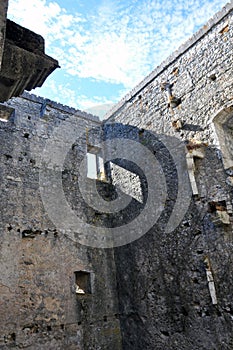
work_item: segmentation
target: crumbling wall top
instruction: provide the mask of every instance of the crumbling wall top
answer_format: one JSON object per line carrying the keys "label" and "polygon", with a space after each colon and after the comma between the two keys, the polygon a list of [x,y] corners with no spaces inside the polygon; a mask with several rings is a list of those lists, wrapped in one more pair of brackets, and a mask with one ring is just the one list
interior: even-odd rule
{"label": "crumbling wall top", "polygon": [[76,115],[81,118],[90,121],[95,122],[99,125],[101,123],[98,116],[95,116],[89,113],[70,107],[54,101],[29,93],[25,91],[24,91],[21,97],[30,101],[31,101],[42,104],[43,105],[48,105],[53,108],[69,114]]}

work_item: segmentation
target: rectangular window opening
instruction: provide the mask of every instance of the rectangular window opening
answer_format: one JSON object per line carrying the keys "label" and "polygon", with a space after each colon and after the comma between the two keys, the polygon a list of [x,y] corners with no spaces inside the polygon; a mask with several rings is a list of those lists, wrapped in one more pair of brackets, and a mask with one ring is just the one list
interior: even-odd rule
{"label": "rectangular window opening", "polygon": [[88,146],[87,153],[87,177],[93,179],[105,180],[106,179],[104,166],[104,162],[102,154],[102,150],[100,148],[93,146]]}
{"label": "rectangular window opening", "polygon": [[88,152],[87,155],[87,177],[92,179],[96,179],[97,177],[97,159],[96,155]]}
{"label": "rectangular window opening", "polygon": [[75,271],[74,274],[75,274],[75,278],[76,294],[81,295],[91,294],[91,276],[90,272],[82,271]]}

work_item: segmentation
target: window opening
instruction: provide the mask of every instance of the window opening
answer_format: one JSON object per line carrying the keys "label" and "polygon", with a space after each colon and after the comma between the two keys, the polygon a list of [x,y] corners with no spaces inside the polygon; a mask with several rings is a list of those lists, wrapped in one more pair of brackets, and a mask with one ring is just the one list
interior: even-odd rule
{"label": "window opening", "polygon": [[76,294],[83,295],[87,294],[91,294],[91,276],[90,272],[82,271],[76,271],[74,272],[75,276]]}
{"label": "window opening", "polygon": [[233,169],[233,114],[233,105],[231,105],[231,106],[223,108],[215,117],[213,121],[214,122],[215,130],[219,147],[221,151],[222,155],[223,164],[225,169]]}
{"label": "window opening", "polygon": [[7,122],[14,117],[15,110],[12,108],[2,105],[0,105],[0,121],[5,122]]}
{"label": "window opening", "polygon": [[102,153],[102,149],[94,146],[88,146],[87,153],[87,177],[93,179],[105,180],[105,174],[103,157]]}

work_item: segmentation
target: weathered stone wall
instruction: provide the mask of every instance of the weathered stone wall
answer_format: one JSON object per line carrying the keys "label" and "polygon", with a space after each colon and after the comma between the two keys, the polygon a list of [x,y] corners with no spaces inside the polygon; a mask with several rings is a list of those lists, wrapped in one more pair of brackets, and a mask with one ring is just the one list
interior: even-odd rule
{"label": "weathered stone wall", "polygon": [[[95,117],[26,93],[20,98],[14,98],[0,106],[1,212],[0,261],[1,265],[0,288],[0,349],[75,349],[84,350],[111,349],[118,350],[166,349],[170,350],[233,349],[233,328],[232,209],[232,188],[233,182],[232,161],[232,54],[233,20],[231,3],[129,94],[115,107],[109,120],[101,124]],[[89,179],[80,191],[80,165],[87,152],[103,136],[103,141],[110,141],[108,148],[103,149],[104,157],[111,155],[111,143],[117,137],[122,150],[106,168],[108,172],[105,182],[97,181],[97,190],[105,200],[117,199],[115,187],[133,198],[125,208],[116,213],[105,212],[91,207],[95,200],[93,180]],[[88,239],[98,239],[98,227],[103,228],[107,241],[110,230],[118,227],[123,246],[112,249],[91,248],[80,244],[89,237],[84,225],[74,228],[65,206],[60,207],[60,192],[61,187],[66,201],[77,217],[96,228],[96,235]],[[164,177],[167,193],[152,197],[147,174],[159,182],[158,174]],[[158,171],[143,155],[143,146],[157,159]],[[135,149],[128,144],[128,158],[123,156],[125,140],[133,141]],[[161,213],[149,230],[144,230],[157,211]],[[144,219],[133,228],[126,226],[140,215]],[[52,136],[54,141],[47,154],[42,151]],[[175,210],[182,214],[181,220],[173,215]],[[138,159],[145,161],[142,167],[136,163]],[[67,149],[66,155],[63,162],[62,153]],[[77,139],[70,141],[77,131]],[[138,239],[138,230],[144,234]],[[148,199],[151,204],[146,212]],[[115,245],[114,235],[110,239]]]}
{"label": "weathered stone wall", "polygon": [[[216,113],[228,103],[232,102],[232,23],[233,21],[231,12],[232,6],[231,2],[220,15],[216,15],[213,21],[208,24],[199,32],[157,68],[140,84],[121,101],[113,110],[109,112],[109,121],[116,121],[120,123],[132,125],[150,130],[155,130],[165,134],[177,136],[181,139],[184,140],[194,137],[204,141],[208,140],[208,143],[214,144],[213,130],[211,127],[211,122]],[[161,83],[168,81],[173,84],[172,92],[174,96],[181,99],[181,105],[174,109],[174,117],[169,112],[166,93],[161,90]],[[178,119],[183,122],[183,127],[178,133],[171,126],[171,121]],[[212,22],[218,22],[215,26]],[[222,21],[218,19],[223,16]]]}
{"label": "weathered stone wall", "polygon": [[[233,276],[232,259],[233,247],[232,202],[233,198],[232,187],[233,182],[232,175],[232,102],[233,71],[232,64],[233,22],[232,1],[192,38],[159,67],[120,102],[110,113],[105,125],[106,138],[130,139],[143,145],[155,154],[161,152],[159,145],[151,148],[150,134],[165,134],[187,145],[187,158],[193,158],[193,168],[189,172],[193,192],[191,202],[187,201],[188,211],[184,210],[183,219],[177,228],[168,232],[165,227],[175,203],[177,184],[171,182],[176,175],[172,163],[163,164],[162,156],[158,158],[162,164],[168,187],[167,203],[157,223],[141,238],[127,245],[115,249],[115,255],[123,344],[124,350],[159,349],[233,349],[233,306],[232,302],[233,286]],[[140,184],[137,177],[132,179],[131,184],[124,180],[125,169],[129,169],[129,163],[117,160],[118,171],[112,170],[113,182],[121,188],[128,187],[127,193],[136,192]],[[134,219],[132,209],[125,208],[125,223]],[[213,282],[216,290],[217,302],[211,296],[210,290]],[[171,83],[170,91],[162,90],[160,85],[165,82]],[[160,197],[154,199],[154,208],[160,204]],[[169,149],[173,160],[177,148]],[[137,170],[130,168],[138,176]],[[148,189],[144,187],[145,195]],[[121,175],[120,165],[123,169]]]}
{"label": "weathered stone wall", "polygon": [[1,70],[1,65],[3,52],[4,48],[5,35],[6,27],[6,19],[8,4],[8,0],[2,0],[0,4],[0,68]]}
{"label": "weathered stone wall", "polygon": [[[40,182],[39,173],[42,166],[52,171],[49,163],[39,161],[46,142],[57,127],[65,120],[69,123],[70,116],[74,116],[83,135],[71,146],[62,171],[63,188],[68,202],[71,202],[76,213],[85,219],[87,216],[88,208],[82,200],[77,184],[79,162],[86,153],[86,128],[99,127],[100,123],[97,118],[82,112],[25,93],[22,98],[14,98],[1,106],[0,134],[1,178],[1,200],[0,255],[1,272],[0,281],[0,349],[77,349],[81,350],[100,349],[120,349],[121,345],[113,254],[112,250],[101,250],[85,247],[61,232],[55,223],[51,221],[42,201],[40,186],[48,186]],[[76,272],[84,272],[83,278],[88,278],[89,287],[85,294],[76,293]],[[59,203],[55,201],[51,204],[56,208]],[[61,217],[66,220],[65,213],[60,212]],[[57,155],[51,153],[51,160]],[[95,215],[94,210],[88,216]],[[69,133],[65,137],[69,141]]]}

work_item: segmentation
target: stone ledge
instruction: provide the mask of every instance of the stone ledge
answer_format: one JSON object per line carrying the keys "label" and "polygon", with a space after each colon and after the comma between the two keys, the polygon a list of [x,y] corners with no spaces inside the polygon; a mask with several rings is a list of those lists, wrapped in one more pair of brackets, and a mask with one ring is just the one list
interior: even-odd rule
{"label": "stone ledge", "polygon": [[48,56],[44,52],[44,39],[39,35],[27,29],[22,27],[11,21],[7,20],[6,31],[6,38],[5,38],[0,75],[0,102],[6,101],[12,97],[21,95],[25,89],[29,91],[42,85],[46,79],[55,69],[59,67],[58,61]]}
{"label": "stone ledge", "polygon": [[26,28],[22,27],[14,22],[8,19],[6,25],[6,39],[14,45],[15,45],[21,48],[30,52],[36,53],[40,53],[44,54],[45,50],[45,43],[43,38],[41,35],[37,34]]}

